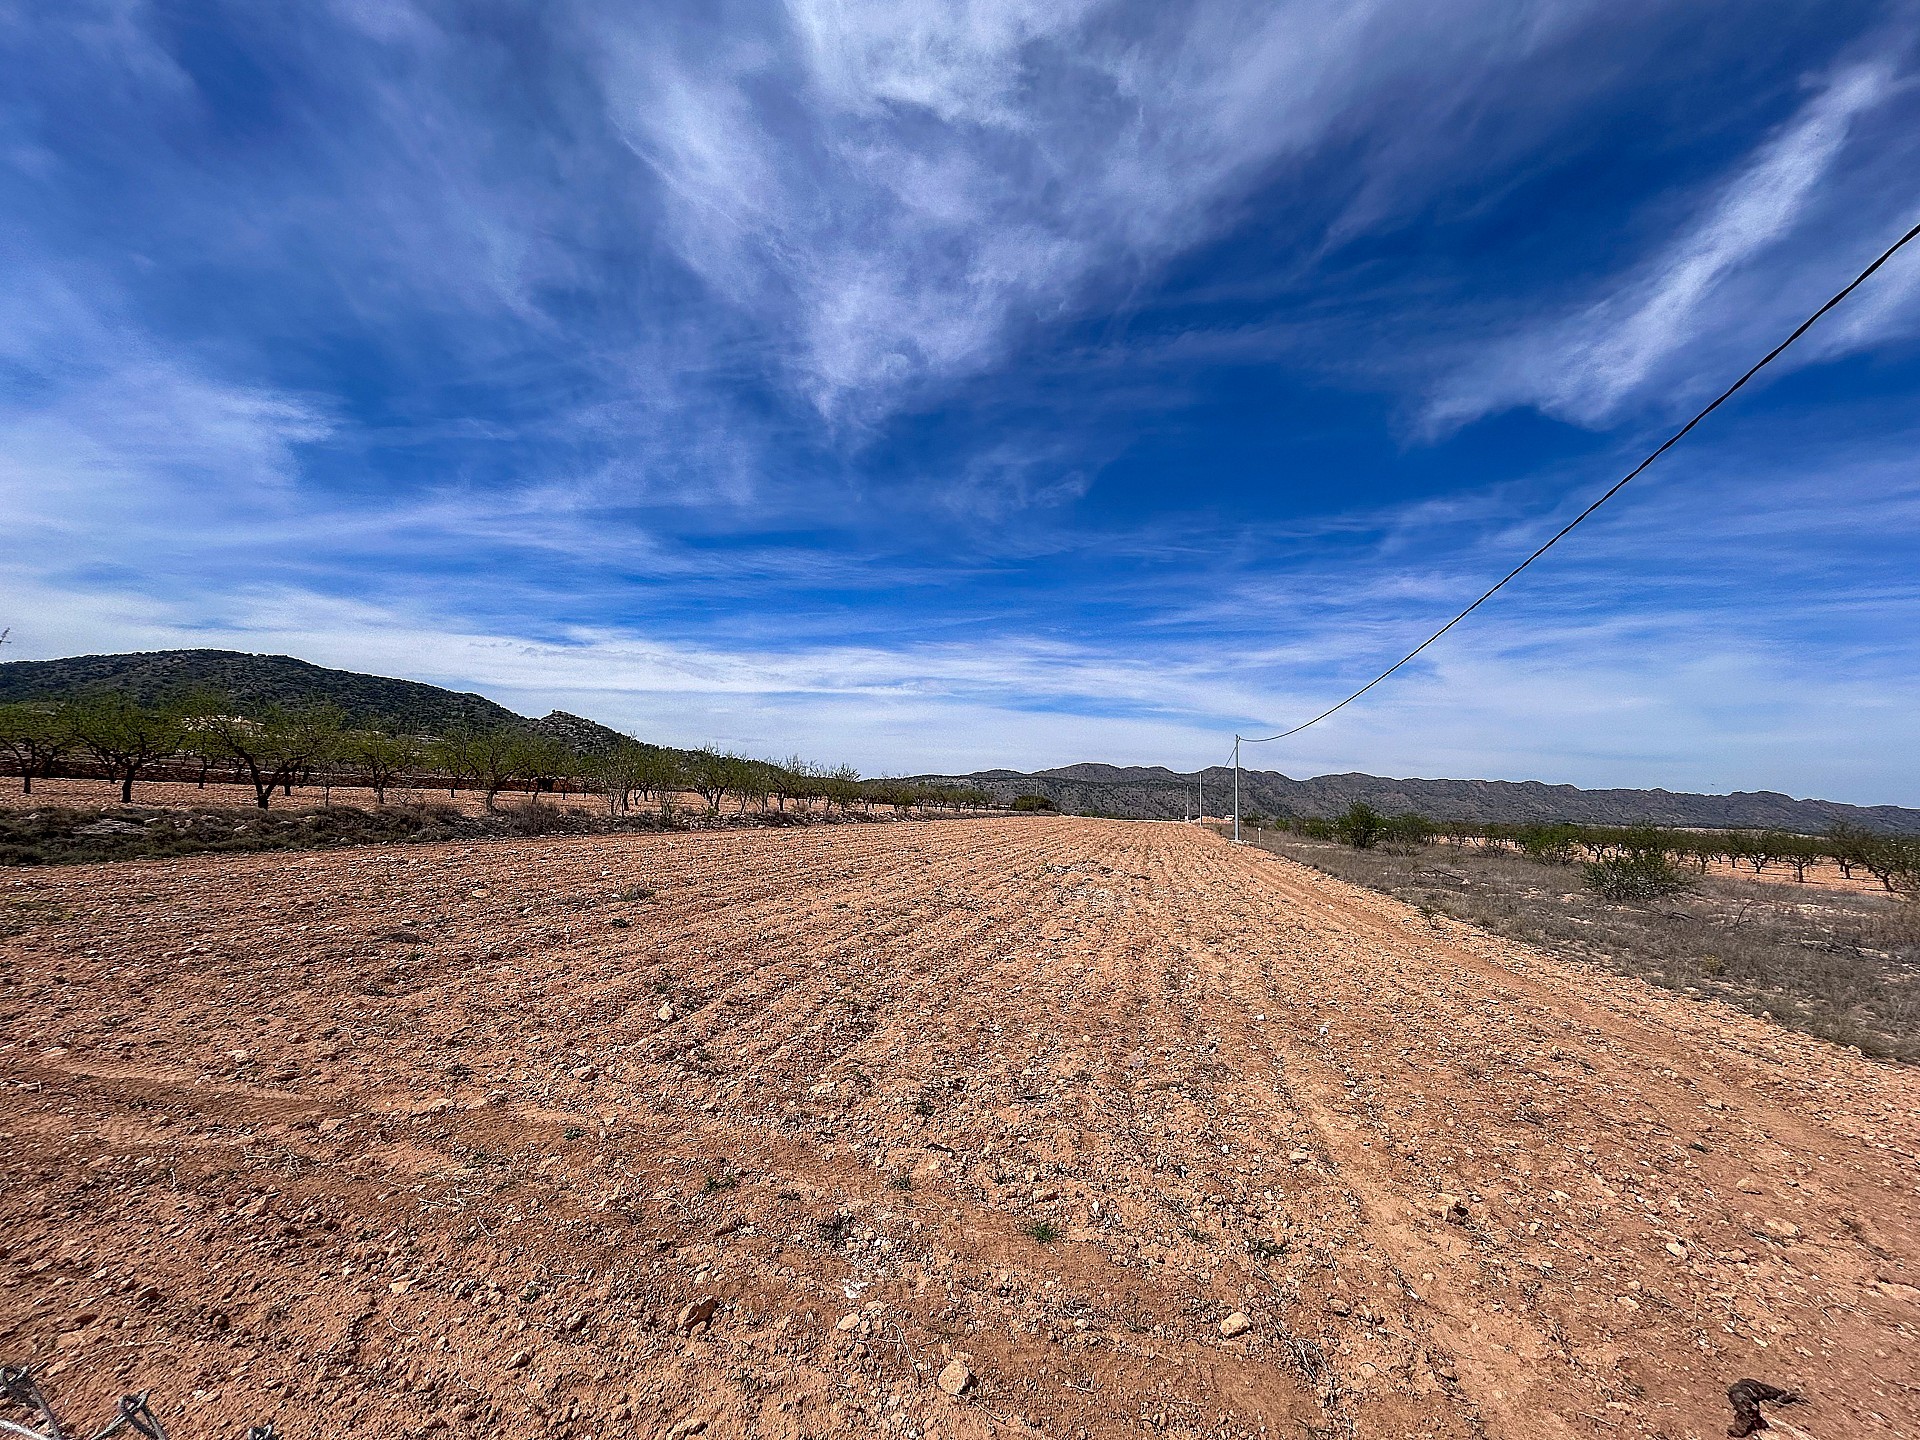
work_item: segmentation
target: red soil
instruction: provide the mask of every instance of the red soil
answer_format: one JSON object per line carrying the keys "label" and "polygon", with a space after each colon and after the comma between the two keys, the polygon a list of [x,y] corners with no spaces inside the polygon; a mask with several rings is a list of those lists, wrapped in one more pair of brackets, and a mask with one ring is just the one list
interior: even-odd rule
{"label": "red soil", "polygon": [[[34,1362],[71,1415],[99,1422],[122,1389],[150,1388],[175,1440],[230,1434],[271,1415],[288,1438],[417,1434],[708,1435],[1710,1436],[1726,1433],[1726,1386],[1747,1375],[1807,1392],[1785,1418],[1820,1437],[1920,1435],[1919,1082],[1761,1021],[1558,961],[1184,826],[1040,818],[805,830],[601,836],[16,871],[0,888],[0,1361]],[[935,1382],[955,1357],[972,1378],[957,1396]]]}

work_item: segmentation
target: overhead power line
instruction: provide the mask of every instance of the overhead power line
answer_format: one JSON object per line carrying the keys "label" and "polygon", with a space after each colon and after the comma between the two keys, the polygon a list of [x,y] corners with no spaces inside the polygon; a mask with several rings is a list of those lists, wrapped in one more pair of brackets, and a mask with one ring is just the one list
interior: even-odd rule
{"label": "overhead power line", "polygon": [[1324,720],[1387,679],[1477,610],[1480,606],[1574,530],[1795,343],[1823,316],[1832,310],[1903,247],[1920,236],[1920,225],[1915,225],[1717,397],[1709,403],[1625,475],[1493,585],[1402,658],[1336,704],[1296,726],[1268,737],[1241,737],[1244,743],[1262,743],[1285,738]]}
{"label": "overhead power line", "polygon": [[1598,510],[1806,334],[1814,324],[1843,301],[1901,249],[1920,236],[1920,223],[1906,232],[1800,324],[1794,330],[1613,485],[1473,601],[1395,663],[1333,705],[1298,725],[1266,737],[1235,737],[1232,758],[1235,775],[1235,841],[1239,838],[1238,789],[1239,749],[1243,743],[1265,743],[1285,739],[1325,720],[1382,683],[1447,634]]}

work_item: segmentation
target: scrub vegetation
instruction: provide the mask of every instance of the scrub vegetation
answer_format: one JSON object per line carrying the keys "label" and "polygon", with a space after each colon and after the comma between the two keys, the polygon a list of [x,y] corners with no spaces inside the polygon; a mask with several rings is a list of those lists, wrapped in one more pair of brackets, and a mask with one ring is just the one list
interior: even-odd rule
{"label": "scrub vegetation", "polygon": [[1819,837],[1770,832],[1695,832],[1636,827],[1434,825],[1417,816],[1357,815],[1358,806],[1339,818],[1242,825],[1244,838],[1332,875],[1521,941],[1690,994],[1719,998],[1812,1034],[1883,1057],[1920,1061],[1920,841],[1843,829]]}

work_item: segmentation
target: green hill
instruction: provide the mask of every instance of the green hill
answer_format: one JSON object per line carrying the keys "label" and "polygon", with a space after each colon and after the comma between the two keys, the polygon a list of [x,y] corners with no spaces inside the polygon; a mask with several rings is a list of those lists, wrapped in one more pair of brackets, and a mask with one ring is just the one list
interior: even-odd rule
{"label": "green hill", "polygon": [[291,657],[205,649],[195,649],[0,663],[0,701],[57,701],[104,693],[125,695],[143,703],[158,703],[206,691],[229,698],[241,713],[256,713],[270,707],[332,703],[354,724],[389,726],[416,734],[522,725],[557,731],[574,743],[603,743],[616,732],[561,712],[535,723],[478,694],[455,692],[425,683],[326,668]]}

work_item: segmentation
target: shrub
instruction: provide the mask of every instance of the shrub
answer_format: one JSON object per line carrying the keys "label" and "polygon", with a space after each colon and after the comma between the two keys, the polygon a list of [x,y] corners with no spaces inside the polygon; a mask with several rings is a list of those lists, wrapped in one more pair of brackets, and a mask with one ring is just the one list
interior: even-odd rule
{"label": "shrub", "polygon": [[1026,813],[1052,811],[1056,808],[1052,799],[1046,795],[1028,794],[1017,796],[1013,799],[1011,807],[1015,812]]}
{"label": "shrub", "polygon": [[1642,903],[1685,890],[1694,883],[1693,878],[1676,867],[1663,850],[1634,849],[1623,851],[1585,866],[1585,886],[1605,900],[1623,903]]}
{"label": "shrub", "polygon": [[1356,801],[1331,823],[1334,838],[1356,849],[1373,849],[1388,833],[1388,823],[1385,817],[1364,802]]}
{"label": "shrub", "polygon": [[1434,824],[1424,816],[1410,813],[1390,817],[1385,821],[1383,839],[1387,847],[1399,853],[1414,853],[1430,842],[1436,832]]}
{"label": "shrub", "polygon": [[540,803],[537,799],[530,798],[522,804],[498,809],[495,813],[502,830],[511,835],[537,837],[558,834],[580,833],[594,828],[589,818],[560,807]]}
{"label": "shrub", "polygon": [[1522,853],[1529,859],[1542,864],[1572,864],[1575,857],[1575,849],[1580,840],[1580,832],[1571,825],[1558,824],[1554,825],[1529,825],[1519,831],[1517,838]]}

